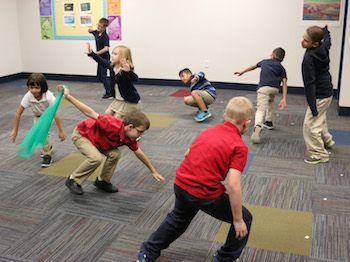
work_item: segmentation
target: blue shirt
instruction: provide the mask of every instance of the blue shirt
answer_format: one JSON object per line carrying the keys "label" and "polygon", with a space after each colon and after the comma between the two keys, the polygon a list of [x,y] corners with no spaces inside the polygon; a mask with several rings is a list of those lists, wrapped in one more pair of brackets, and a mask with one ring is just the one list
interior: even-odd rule
{"label": "blue shirt", "polygon": [[[105,47],[106,46],[110,47],[109,42],[109,38],[105,30],[100,36],[99,33],[97,30],[95,30],[91,33],[93,34],[95,38],[96,46],[97,51],[99,51]],[[101,54],[101,57],[105,59],[110,59],[110,55],[109,52],[104,52],[106,53]]]}
{"label": "blue shirt", "polygon": [[260,61],[256,66],[261,68],[260,79],[257,90],[258,89],[263,86],[268,86],[273,87],[280,88],[280,86],[282,79],[287,78],[285,69],[284,68],[281,64],[281,62],[276,58],[272,58],[274,59],[267,59]]}

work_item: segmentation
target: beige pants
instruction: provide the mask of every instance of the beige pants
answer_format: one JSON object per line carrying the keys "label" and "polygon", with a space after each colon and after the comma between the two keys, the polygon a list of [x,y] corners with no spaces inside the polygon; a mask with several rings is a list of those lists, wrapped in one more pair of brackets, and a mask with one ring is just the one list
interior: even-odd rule
{"label": "beige pants", "polygon": [[[203,101],[205,104],[207,106],[211,104],[215,101],[215,98],[210,95],[209,92],[201,90],[197,90],[197,91],[199,95],[203,100]],[[194,99],[191,94],[191,96],[187,96],[183,99],[190,105],[196,107],[197,105],[196,101]]]}
{"label": "beige pants", "polygon": [[[50,133],[48,133],[46,141],[44,145],[42,154],[45,155],[51,155],[51,144]],[[39,118],[38,116],[34,116],[34,124],[36,123]]]}
{"label": "beige pants", "polygon": [[72,140],[75,145],[78,149],[87,159],[74,171],[72,175],[77,183],[81,184],[99,167],[102,162],[103,158],[101,153],[107,157],[100,176],[106,182],[110,183],[112,177],[118,162],[120,158],[120,152],[118,148],[114,148],[106,150],[99,150],[92,144],[90,140],[82,136],[77,130],[76,127],[72,134]]}
{"label": "beige pants", "polygon": [[310,154],[315,156],[320,159],[325,160],[329,160],[329,155],[324,145],[328,142],[332,140],[332,135],[328,131],[327,121],[326,117],[327,111],[330,106],[332,100],[332,96],[322,99],[317,99],[316,104],[319,115],[318,117],[314,117],[309,107],[306,112],[304,121],[303,130],[303,134],[307,149]]}
{"label": "beige pants", "polygon": [[261,87],[257,90],[257,110],[255,116],[255,126],[258,125],[262,126],[264,120],[273,122],[275,109],[275,105],[274,101],[275,97],[279,92],[279,89],[275,87],[265,86]]}

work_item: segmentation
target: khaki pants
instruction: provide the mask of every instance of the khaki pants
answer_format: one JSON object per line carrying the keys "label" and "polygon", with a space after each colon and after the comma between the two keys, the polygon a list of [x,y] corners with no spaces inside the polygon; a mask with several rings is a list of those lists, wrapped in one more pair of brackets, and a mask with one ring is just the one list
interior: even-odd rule
{"label": "khaki pants", "polygon": [[262,127],[264,120],[267,121],[273,122],[275,109],[275,105],[274,101],[275,97],[279,92],[279,89],[275,87],[265,86],[261,87],[257,90],[257,110],[255,116],[255,125],[253,126],[259,125]]}
{"label": "khaki pants", "polygon": [[306,112],[304,121],[303,130],[303,134],[307,149],[310,154],[315,156],[320,159],[325,160],[329,160],[329,155],[325,147],[325,143],[326,143],[332,140],[332,135],[328,131],[327,121],[326,117],[327,111],[330,106],[332,100],[332,96],[322,99],[317,99],[316,104],[319,115],[318,117],[314,117],[309,107]]}
{"label": "khaki pants", "polygon": [[[199,95],[203,100],[203,101],[205,104],[207,106],[211,104],[215,101],[215,98],[210,95],[209,92],[201,90],[197,90],[197,91]],[[196,107],[198,106],[196,102],[192,96],[192,95],[190,96],[186,96],[184,99],[188,104],[194,107]]]}
{"label": "khaki pants", "polygon": [[[42,154],[45,155],[51,155],[51,144],[50,133],[48,133],[46,141],[44,145]],[[36,123],[39,118],[38,116],[34,116],[34,124]]]}
{"label": "khaki pants", "polygon": [[103,158],[101,153],[105,155],[107,158],[103,167],[101,175],[100,175],[103,181],[110,183],[112,177],[118,162],[120,158],[120,152],[118,148],[114,148],[106,150],[99,150],[92,144],[90,140],[82,136],[77,130],[76,127],[72,134],[72,140],[75,145],[78,149],[87,159],[74,171],[72,175],[77,183],[81,184],[99,167],[102,162]]}

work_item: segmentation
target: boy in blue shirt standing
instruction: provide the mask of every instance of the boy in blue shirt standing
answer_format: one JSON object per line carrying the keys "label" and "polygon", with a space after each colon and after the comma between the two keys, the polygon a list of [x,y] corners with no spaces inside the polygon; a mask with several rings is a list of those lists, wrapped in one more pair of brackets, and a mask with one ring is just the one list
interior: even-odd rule
{"label": "boy in blue shirt standing", "polygon": [[[109,24],[109,23],[108,19],[102,17],[97,25],[97,30],[94,30],[91,28],[88,29],[88,32],[94,35],[95,39],[97,52],[96,53],[106,60],[110,60],[109,47],[109,38],[106,32],[106,29]],[[97,77],[99,81],[103,83],[105,90],[105,95],[100,98],[104,99],[113,98],[113,92],[110,87],[109,79],[107,77],[107,68],[103,67],[102,65],[98,64],[97,71]]]}
{"label": "boy in blue shirt standing", "polygon": [[209,81],[205,78],[205,74],[202,72],[197,73],[193,75],[190,69],[187,68],[180,70],[179,75],[181,79],[184,84],[188,84],[191,90],[191,96],[184,97],[184,103],[189,106],[198,107],[198,114],[195,118],[196,122],[201,122],[210,117],[211,115],[208,106],[214,102],[216,97],[216,91]]}
{"label": "boy in blue shirt standing", "polygon": [[329,72],[329,51],[331,44],[330,34],[327,27],[322,28],[317,26],[310,27],[304,32],[301,43],[302,47],[306,49],[302,64],[302,74],[308,106],[305,116],[303,128],[303,134],[307,149],[310,155],[305,158],[304,161],[309,164],[315,164],[329,161],[329,155],[326,149],[332,147],[335,143],[332,139],[332,135],[328,132],[327,119],[326,115],[331,103],[333,95],[333,86],[331,80],[331,76]]}
{"label": "boy in blue shirt standing", "polygon": [[273,121],[275,109],[274,98],[279,92],[280,84],[282,80],[283,85],[282,92],[282,99],[279,104],[279,109],[282,110],[286,106],[287,84],[287,79],[286,72],[284,68],[281,64],[284,58],[285,54],[284,49],[280,48],[276,48],[272,53],[270,59],[265,59],[256,64],[249,67],[242,71],[233,73],[240,76],[246,72],[251,71],[259,67],[261,68],[260,79],[257,89],[257,110],[255,116],[255,120],[254,131],[251,137],[251,141],[255,144],[261,143],[260,137],[260,133],[264,125],[268,129],[273,129]]}

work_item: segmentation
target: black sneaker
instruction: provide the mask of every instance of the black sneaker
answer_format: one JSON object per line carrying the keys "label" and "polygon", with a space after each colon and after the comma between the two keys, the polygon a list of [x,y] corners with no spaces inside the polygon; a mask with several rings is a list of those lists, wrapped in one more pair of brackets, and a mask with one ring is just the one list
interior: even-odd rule
{"label": "black sneaker", "polygon": [[273,123],[270,121],[265,121],[263,125],[263,126],[269,130],[275,129],[274,128]]}
{"label": "black sneaker", "polygon": [[65,183],[65,185],[66,185],[68,189],[70,189],[71,192],[78,195],[82,195],[84,192],[81,186],[77,183],[76,182],[74,179],[71,179],[68,177]]}
{"label": "black sneaker", "polygon": [[45,168],[51,166],[52,162],[53,162],[51,156],[49,155],[45,155],[43,156],[43,160],[41,166],[41,167]]}
{"label": "black sneaker", "polygon": [[113,96],[109,94],[105,94],[102,98],[101,96],[101,99],[112,99],[113,97]]}
{"label": "black sneaker", "polygon": [[[44,156],[43,152],[41,152],[40,157],[43,158]],[[53,147],[51,145],[50,151],[51,149],[51,153],[53,151]]]}
{"label": "black sneaker", "polygon": [[99,181],[97,177],[95,183],[94,181],[94,186],[95,186],[100,189],[106,192],[110,193],[114,193],[119,191],[117,187],[114,186],[110,183],[103,181]]}

